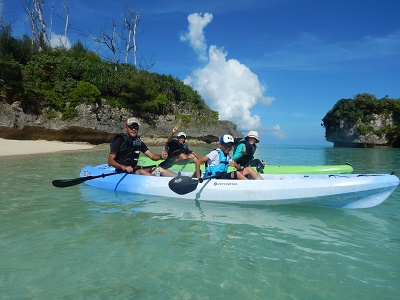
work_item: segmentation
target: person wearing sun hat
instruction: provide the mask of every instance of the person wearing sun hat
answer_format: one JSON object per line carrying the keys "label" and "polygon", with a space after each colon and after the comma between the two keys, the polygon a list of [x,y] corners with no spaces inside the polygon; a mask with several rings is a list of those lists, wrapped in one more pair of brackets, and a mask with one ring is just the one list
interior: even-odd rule
{"label": "person wearing sun hat", "polygon": [[[137,166],[139,156],[141,152],[151,159],[156,161],[161,159],[161,155],[155,154],[149,150],[138,134],[140,123],[138,119],[134,118],[128,118],[125,123],[125,129],[126,133],[117,134],[110,142],[110,151],[108,159],[108,164],[116,168],[116,170],[120,170],[129,173],[133,173],[143,175],[154,175],[155,167],[144,168]],[[175,177],[177,174],[159,167],[161,175],[164,176]]]}
{"label": "person wearing sun hat", "polygon": [[259,143],[258,131],[249,131],[245,138],[239,141],[237,145],[235,146],[234,151],[233,158],[235,162],[244,167],[249,166],[257,166],[257,171],[262,172],[264,165],[265,167],[265,162],[262,162],[258,159],[254,159],[254,155],[256,151],[257,147],[256,143]]}
{"label": "person wearing sun hat", "polygon": [[167,141],[162,151],[162,158],[166,160],[159,165],[165,168],[171,167],[175,163],[182,160],[193,158],[193,161],[196,161],[199,157],[195,152],[190,149],[186,140],[186,136],[185,132],[180,132],[176,135],[177,139],[171,139],[179,127],[179,125],[175,125],[175,126],[172,130],[172,132]]}
{"label": "person wearing sun hat", "polygon": [[[225,134],[220,138],[219,143],[219,149],[215,149],[210,152],[205,156],[200,158],[195,162],[196,170],[196,178],[200,178],[201,174],[200,165],[205,162],[205,171],[204,178],[212,177],[222,179],[236,179],[247,180],[247,174],[253,179],[263,179],[256,172],[255,170],[250,167],[243,168],[233,160],[230,154],[230,150],[232,149],[234,143],[234,139],[231,135]],[[227,173],[228,167],[231,166],[235,167],[237,171]]]}

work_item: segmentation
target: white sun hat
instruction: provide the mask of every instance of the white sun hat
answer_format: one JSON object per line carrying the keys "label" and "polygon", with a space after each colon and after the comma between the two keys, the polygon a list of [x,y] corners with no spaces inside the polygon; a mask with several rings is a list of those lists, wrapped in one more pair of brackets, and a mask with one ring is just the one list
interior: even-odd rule
{"label": "white sun hat", "polygon": [[256,144],[257,143],[259,142],[258,133],[257,131],[249,131],[249,132],[246,137],[246,139],[250,137],[253,138],[257,139],[256,140]]}

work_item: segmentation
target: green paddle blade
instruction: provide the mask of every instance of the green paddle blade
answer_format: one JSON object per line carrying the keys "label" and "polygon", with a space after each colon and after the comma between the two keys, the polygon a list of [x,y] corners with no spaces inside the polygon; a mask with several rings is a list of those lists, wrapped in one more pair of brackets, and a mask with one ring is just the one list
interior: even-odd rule
{"label": "green paddle blade", "polygon": [[180,195],[183,195],[191,192],[195,190],[196,190],[199,180],[188,176],[179,176],[172,178],[169,182],[169,188],[174,192]]}

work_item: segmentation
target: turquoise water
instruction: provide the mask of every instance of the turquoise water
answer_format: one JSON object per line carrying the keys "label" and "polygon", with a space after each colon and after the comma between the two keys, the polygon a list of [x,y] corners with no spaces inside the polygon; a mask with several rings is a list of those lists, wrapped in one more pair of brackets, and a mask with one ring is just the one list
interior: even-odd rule
{"label": "turquoise water", "polygon": [[[107,150],[88,150],[53,154],[15,157],[0,157],[2,172],[0,185],[0,299],[277,299],[400,299],[400,188],[398,187],[388,200],[374,208],[354,210],[300,206],[248,206],[219,204],[127,194],[97,189],[83,185],[61,189],[51,186],[51,180],[77,177],[82,166],[89,164],[98,164],[106,162]],[[355,173],[400,173],[400,151],[393,149],[342,149],[307,146],[259,147],[258,156],[270,164],[335,164],[352,163]],[[205,154],[209,149],[193,149],[200,154]]]}

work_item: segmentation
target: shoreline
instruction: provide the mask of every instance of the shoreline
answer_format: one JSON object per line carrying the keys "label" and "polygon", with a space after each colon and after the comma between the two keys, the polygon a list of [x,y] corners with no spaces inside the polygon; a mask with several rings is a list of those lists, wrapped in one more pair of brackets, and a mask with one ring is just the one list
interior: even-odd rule
{"label": "shoreline", "polygon": [[[95,145],[85,142],[64,142],[58,141],[36,140],[17,140],[0,138],[0,157],[9,156],[26,155],[30,155],[50,153],[65,151],[72,151],[94,149],[109,149],[109,144],[107,143]],[[147,145],[153,147],[161,147],[166,143],[166,138],[142,138],[142,141]],[[189,141],[190,145],[195,147],[210,146],[210,144],[194,139]]]}
{"label": "shoreline", "polygon": [[0,138],[0,157],[5,156],[28,155],[36,154],[51,153],[63,151],[68,151],[81,150],[92,149],[96,146],[86,143],[81,143],[75,142],[75,143],[55,141],[37,140],[16,140],[6,139]]}

